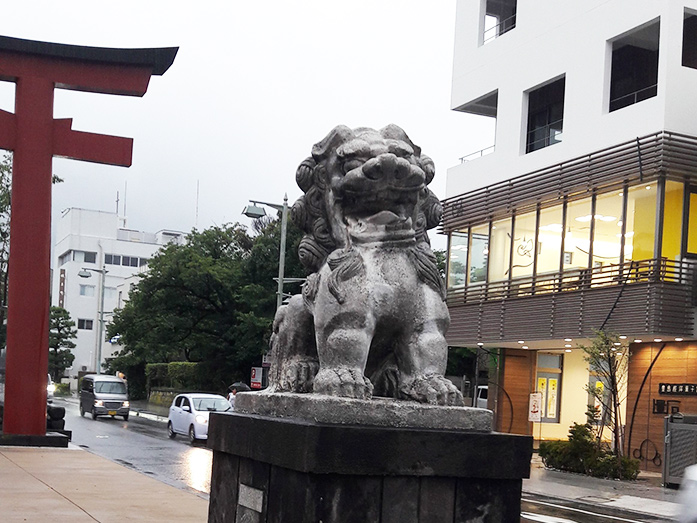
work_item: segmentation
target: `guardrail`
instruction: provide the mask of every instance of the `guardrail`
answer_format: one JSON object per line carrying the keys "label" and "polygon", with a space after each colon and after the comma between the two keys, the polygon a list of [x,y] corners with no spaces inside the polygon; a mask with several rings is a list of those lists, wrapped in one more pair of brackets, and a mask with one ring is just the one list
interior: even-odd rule
{"label": "guardrail", "polygon": [[501,35],[516,27],[516,15],[514,14],[495,25],[485,30],[483,34],[483,45],[495,39]]}

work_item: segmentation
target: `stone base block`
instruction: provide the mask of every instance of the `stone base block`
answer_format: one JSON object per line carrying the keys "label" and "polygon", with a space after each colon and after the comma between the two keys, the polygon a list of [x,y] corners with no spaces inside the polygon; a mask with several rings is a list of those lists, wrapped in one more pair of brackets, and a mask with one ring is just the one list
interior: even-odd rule
{"label": "stone base block", "polygon": [[337,425],[236,413],[213,413],[210,420],[208,445],[214,452],[209,511],[209,522],[322,523],[389,523],[506,522],[519,521],[522,479],[529,476],[532,441],[531,437],[458,430]]}
{"label": "stone base block", "polygon": [[16,446],[39,447],[58,447],[67,448],[70,440],[70,436],[59,432],[48,432],[44,435],[23,435],[5,434],[0,431],[0,446]]}

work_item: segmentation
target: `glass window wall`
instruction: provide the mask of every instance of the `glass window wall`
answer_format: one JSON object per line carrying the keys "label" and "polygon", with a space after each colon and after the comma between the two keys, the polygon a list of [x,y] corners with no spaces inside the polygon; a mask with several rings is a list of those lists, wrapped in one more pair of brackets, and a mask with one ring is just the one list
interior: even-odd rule
{"label": "glass window wall", "polygon": [[662,245],[661,256],[670,261],[681,261],[682,236],[682,222],[683,210],[684,184],[679,182],[670,181],[666,181],[665,188],[662,241]]}
{"label": "glass window wall", "polygon": [[513,261],[511,269],[513,278],[527,277],[532,276],[534,267],[535,253],[536,211],[515,216],[515,221],[513,239]]}
{"label": "glass window wall", "polygon": [[593,259],[593,268],[597,268],[620,264],[621,246],[623,191],[617,191],[596,196],[595,225],[592,255]]}
{"label": "glass window wall", "polygon": [[657,183],[652,183],[629,188],[627,206],[627,219],[624,256],[625,262],[632,260],[636,261],[653,259],[654,255],[655,220]]}
{"label": "glass window wall", "polygon": [[468,237],[467,233],[457,232],[451,235],[449,256],[447,285],[448,289],[452,289],[464,287],[466,275],[466,268],[468,249]]}
{"label": "glass window wall", "polygon": [[485,283],[487,277],[489,254],[489,223],[483,225],[471,228],[472,239],[471,240],[471,251],[469,273],[469,284]]}
{"label": "glass window wall", "polygon": [[509,278],[510,250],[512,233],[511,218],[495,221],[492,225],[492,235],[490,248],[491,252],[490,260],[489,277],[491,282],[507,280]]}
{"label": "glass window wall", "polygon": [[576,274],[581,270],[587,269],[589,265],[590,239],[590,234],[592,222],[591,205],[591,197],[576,201],[569,202],[567,206],[567,215],[563,259],[563,266],[564,272],[575,272]]}

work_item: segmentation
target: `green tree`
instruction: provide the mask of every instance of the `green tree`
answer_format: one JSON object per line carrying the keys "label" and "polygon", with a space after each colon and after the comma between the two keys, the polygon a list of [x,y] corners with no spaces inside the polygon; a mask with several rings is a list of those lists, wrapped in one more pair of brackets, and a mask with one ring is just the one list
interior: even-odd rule
{"label": "green tree", "polygon": [[71,366],[75,357],[70,350],[76,346],[71,340],[77,337],[77,331],[75,328],[75,322],[71,320],[69,312],[63,308],[59,307],[51,307],[49,317],[49,360],[48,369],[54,381],[58,381],[64,374],[66,368]]}
{"label": "green tree", "polygon": [[[618,460],[623,456],[624,448],[624,442],[623,423],[620,406],[626,398],[627,375],[629,352],[627,347],[622,344],[618,335],[600,330],[597,333],[590,346],[580,346],[584,353],[584,360],[588,363],[591,376],[596,376],[596,382],[600,382],[603,386],[586,385],[586,390],[595,400],[599,407],[597,415],[593,414],[596,423],[600,423],[597,433],[599,441],[604,427],[608,427],[613,433],[613,452]],[[592,414],[595,409],[592,404],[589,409]]]}
{"label": "green tree", "polygon": [[[277,220],[260,223],[258,234],[252,238],[245,227],[237,224],[192,231],[182,245],[170,244],[151,259],[148,265],[148,271],[131,292],[125,306],[116,312],[107,330],[109,337],[120,336],[119,341],[124,347],[109,364],[110,368],[125,371],[130,383],[134,372],[143,373],[147,363],[167,363],[175,361],[199,362],[205,368],[210,390],[223,390],[233,381],[248,377],[251,367],[259,364],[267,345],[274,313],[276,284],[273,279],[278,272],[279,240],[280,227]],[[299,276],[300,265],[296,254],[301,232],[289,226],[286,261],[286,276]]]}

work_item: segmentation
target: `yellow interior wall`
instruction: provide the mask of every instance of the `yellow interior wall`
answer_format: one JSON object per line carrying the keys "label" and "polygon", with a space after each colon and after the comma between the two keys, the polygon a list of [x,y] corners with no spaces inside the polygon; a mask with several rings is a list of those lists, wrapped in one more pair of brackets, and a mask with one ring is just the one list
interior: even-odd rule
{"label": "yellow interior wall", "polygon": [[662,242],[662,257],[674,261],[680,260],[681,256],[682,211],[683,203],[683,183],[667,181],[666,185]]}
{"label": "yellow interior wall", "polygon": [[632,259],[639,260],[654,259],[655,217],[656,202],[655,195],[655,183],[653,188],[645,194],[640,190],[632,193],[635,199],[633,222],[633,233],[634,231]]}
{"label": "yellow interior wall", "polygon": [[570,426],[574,423],[586,423],[585,413],[587,409],[587,394],[585,387],[589,380],[588,365],[583,358],[583,351],[574,348],[571,353],[564,353],[561,393],[560,416],[560,423],[533,423],[533,439],[550,440],[567,440]]}

